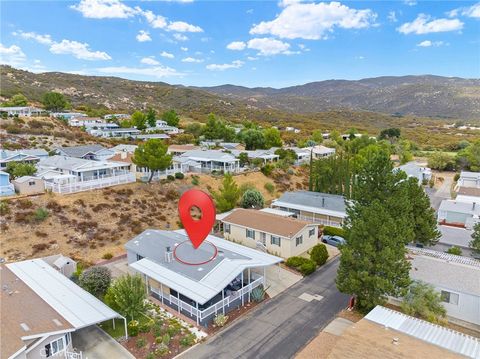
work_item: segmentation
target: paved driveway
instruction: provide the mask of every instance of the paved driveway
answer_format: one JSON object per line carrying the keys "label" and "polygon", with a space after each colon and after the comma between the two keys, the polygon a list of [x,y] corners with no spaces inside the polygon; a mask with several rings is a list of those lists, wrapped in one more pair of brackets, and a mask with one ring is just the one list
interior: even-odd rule
{"label": "paved driveway", "polygon": [[348,305],[348,296],[338,292],[334,283],[339,262],[337,257],[311,276],[305,278],[274,298],[266,302],[209,340],[181,356],[182,359],[222,358],[291,358],[324,328],[335,316],[339,311]]}
{"label": "paved driveway", "polygon": [[[293,272],[283,268],[278,265],[267,267],[266,271],[267,285],[267,294],[272,298],[278,295],[285,290],[302,279],[302,276]],[[263,270],[256,271],[263,276]]]}
{"label": "paved driveway", "polygon": [[73,346],[83,353],[83,359],[108,359],[112,358],[119,359],[135,359],[135,357],[116,341],[102,330],[96,326],[92,326],[79,330],[72,334],[72,340]]}

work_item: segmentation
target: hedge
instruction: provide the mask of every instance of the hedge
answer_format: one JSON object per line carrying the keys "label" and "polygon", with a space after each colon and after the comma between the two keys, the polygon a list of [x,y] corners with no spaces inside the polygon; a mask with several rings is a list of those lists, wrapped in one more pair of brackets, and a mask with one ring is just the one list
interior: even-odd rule
{"label": "hedge", "polygon": [[316,263],[319,266],[324,265],[328,258],[328,252],[326,247],[323,243],[319,243],[313,247],[310,253],[310,259]]}
{"label": "hedge", "polygon": [[323,234],[326,235],[339,236],[343,238],[344,238],[345,234],[343,228],[327,226],[326,225],[323,229]]}
{"label": "hedge", "polygon": [[287,259],[286,264],[288,266],[297,270],[303,274],[305,276],[310,274],[314,272],[316,268],[316,263],[310,259],[301,257],[294,256]]}

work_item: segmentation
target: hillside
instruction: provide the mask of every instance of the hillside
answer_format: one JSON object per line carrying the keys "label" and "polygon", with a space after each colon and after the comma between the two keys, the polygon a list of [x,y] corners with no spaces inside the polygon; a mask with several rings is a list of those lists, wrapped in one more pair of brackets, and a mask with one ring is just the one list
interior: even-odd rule
{"label": "hillside", "polygon": [[274,108],[287,111],[303,113],[324,111],[329,109],[340,108],[378,112],[392,114],[447,118],[480,119],[480,79],[449,78],[445,77],[427,75],[423,76],[383,77],[364,79],[358,81],[332,80],[308,83],[303,85],[278,89],[268,88],[249,88],[231,85],[226,85],[202,88],[203,90],[249,104],[259,108]]}

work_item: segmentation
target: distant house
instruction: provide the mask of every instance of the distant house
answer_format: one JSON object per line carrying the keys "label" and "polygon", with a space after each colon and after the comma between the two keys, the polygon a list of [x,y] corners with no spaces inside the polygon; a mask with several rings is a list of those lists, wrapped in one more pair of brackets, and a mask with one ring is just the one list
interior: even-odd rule
{"label": "distant house", "polygon": [[110,120],[115,118],[116,119],[122,119],[120,120],[129,119],[131,116],[128,114],[108,114],[103,117],[106,120]]}
{"label": "distant house", "polygon": [[130,167],[129,163],[98,160],[88,160],[81,158],[69,157],[56,155],[40,161],[37,165],[37,176],[43,178],[46,182],[46,189],[54,192],[63,193],[68,193],[91,190],[97,188],[101,188],[115,185],[135,182],[135,175],[130,172]]}
{"label": "distant house", "polygon": [[295,214],[296,218],[319,224],[337,227],[341,226],[346,216],[346,210],[345,199],[343,196],[309,191],[297,191],[293,192],[286,192],[279,198],[272,202],[271,207],[293,213]]}
{"label": "distant house", "polygon": [[129,267],[145,277],[148,294],[194,320],[200,325],[209,325],[216,314],[225,313],[250,301],[252,291],[260,285],[267,286],[266,268],[282,261],[282,259],[220,238],[209,235],[196,251],[184,231],[174,231],[154,230],[148,229],[125,244]]}
{"label": "distant house", "polygon": [[60,147],[55,150],[58,155],[91,160],[104,160],[108,159],[116,153],[112,149],[108,149],[98,144],[94,144],[92,145],[86,145],[66,147]]}
{"label": "distant house", "polygon": [[312,155],[313,159],[319,159],[328,157],[334,155],[336,151],[335,148],[331,148],[324,146],[320,145],[317,145],[312,147],[307,147],[304,149],[310,151],[311,155]]}
{"label": "distant house", "polygon": [[38,108],[32,107],[0,107],[0,113],[7,113],[8,116],[15,116],[26,117],[39,116],[46,112],[47,111]]}
{"label": "distant house", "polygon": [[22,176],[12,181],[12,183],[16,192],[23,195],[27,195],[43,193],[45,192],[45,181],[41,178],[30,176]]}
{"label": "distant house", "polygon": [[170,139],[170,136],[166,134],[162,133],[157,133],[155,134],[142,134],[132,135],[132,138],[147,141],[145,140],[154,139],[159,139],[163,140]]}
{"label": "distant house", "polygon": [[183,153],[182,155],[178,156],[180,159],[192,161],[200,163],[200,171],[206,173],[214,171],[220,171],[234,173],[240,171],[239,160],[231,154],[224,152],[216,150],[191,150]]}
{"label": "distant house", "polygon": [[1,316],[0,325],[1,335],[0,350],[2,358],[20,359],[61,358],[82,359],[83,342],[77,336],[77,330],[109,320],[119,318],[124,320],[125,336],[127,329],[126,319],[69,279],[62,273],[69,274],[76,265],[71,259],[61,256],[52,256],[47,258],[22,261],[0,265],[1,279]]}
{"label": "distant house", "polygon": [[180,131],[177,127],[168,125],[166,121],[161,120],[157,120],[156,122],[156,126],[154,127],[150,127],[146,129],[147,132],[154,131],[158,131],[156,130],[162,131],[168,134],[177,134],[183,131],[181,129]]}
{"label": "distant house", "polygon": [[303,163],[308,163],[310,160],[311,155],[311,151],[309,149],[305,148],[291,147],[287,147],[289,148],[285,148],[285,150],[290,150],[294,151],[296,155],[296,160],[294,164],[299,165]]}
{"label": "distant house", "polygon": [[115,154],[124,152],[133,154],[138,147],[138,145],[124,144],[120,144],[111,148],[111,150],[115,152]]}
{"label": "distant house", "polygon": [[201,141],[199,145],[208,149],[212,149],[218,147],[228,150],[244,150],[245,148],[243,144],[239,143],[228,142],[216,141]]}
{"label": "distant house", "polygon": [[455,226],[464,227],[469,229],[474,227],[475,223],[480,222],[480,203],[472,202],[463,202],[456,200],[443,200],[440,205],[438,210],[437,219],[440,224],[452,225]]}
{"label": "distant house", "polygon": [[459,187],[456,198],[457,201],[475,203],[480,203],[480,188],[470,187]]}
{"label": "distant house", "polygon": [[117,124],[113,123],[109,123],[102,119],[98,117],[77,116],[73,116],[68,119],[68,124],[73,127],[86,127],[87,129],[100,128],[110,128],[108,127],[114,128],[119,127]]}
{"label": "distant house", "polygon": [[248,159],[252,160],[259,159],[264,163],[277,161],[279,159],[279,155],[275,154],[276,147],[268,150],[231,150],[232,155],[233,155],[238,158],[239,158],[240,154],[245,153],[247,154]]}
{"label": "distant house", "polygon": [[447,311],[447,315],[457,321],[480,326],[480,262],[472,258],[463,257],[426,249],[410,248],[409,259],[411,263],[410,277],[414,280],[422,281],[433,285],[438,292],[440,292],[444,306]]}
{"label": "distant house", "polygon": [[474,172],[462,171],[459,178],[457,182],[457,187],[465,187],[480,188],[480,172]]}
{"label": "distant house", "polygon": [[236,209],[222,220],[225,239],[234,241],[250,247],[268,251],[270,253],[274,253],[284,258],[286,258],[304,253],[318,243],[318,226],[309,222],[251,209]]}
{"label": "distant house", "polygon": [[2,171],[0,171],[0,196],[7,196],[14,195],[15,193],[14,186],[11,184],[10,179],[10,174],[6,172]]}
{"label": "distant house", "polygon": [[168,147],[168,153],[177,156],[181,155],[188,151],[196,150],[200,150],[201,149],[200,146],[192,145],[194,144],[177,145],[173,144]]}
{"label": "distant house", "polygon": [[420,184],[421,184],[425,181],[429,181],[430,180],[432,176],[432,172],[430,168],[418,165],[418,163],[412,161],[402,165],[395,169],[395,170],[399,170],[404,171],[409,178],[417,178]]}
{"label": "distant house", "polygon": [[55,113],[50,113],[50,116],[56,118],[62,118],[68,121],[75,118],[81,118],[88,117],[86,114],[77,112],[57,112]]}
{"label": "distant house", "polygon": [[48,152],[43,149],[27,149],[17,150],[11,151],[2,149],[0,152],[0,169],[6,169],[8,162],[17,162],[36,163],[42,159],[48,157]]}
{"label": "distant house", "polygon": [[138,135],[142,132],[141,131],[135,128],[106,128],[102,129],[92,129],[89,133],[94,136],[98,137],[111,138],[128,138],[136,136],[134,135]]}

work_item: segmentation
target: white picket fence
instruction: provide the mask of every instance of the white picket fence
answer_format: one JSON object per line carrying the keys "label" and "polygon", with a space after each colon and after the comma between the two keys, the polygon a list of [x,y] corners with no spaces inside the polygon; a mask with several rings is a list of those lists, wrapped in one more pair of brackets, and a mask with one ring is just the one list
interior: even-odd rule
{"label": "white picket fence", "polygon": [[127,173],[125,174],[100,178],[84,181],[79,181],[71,183],[63,184],[49,182],[45,182],[46,190],[62,194],[67,193],[72,193],[102,188],[117,185],[135,182],[137,177],[132,173]]}

